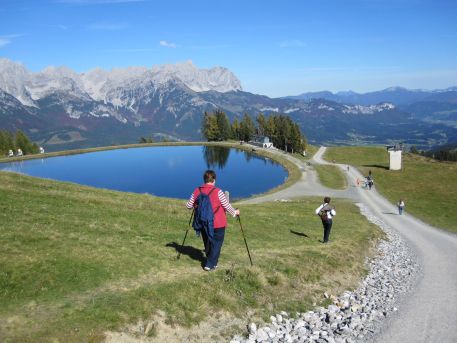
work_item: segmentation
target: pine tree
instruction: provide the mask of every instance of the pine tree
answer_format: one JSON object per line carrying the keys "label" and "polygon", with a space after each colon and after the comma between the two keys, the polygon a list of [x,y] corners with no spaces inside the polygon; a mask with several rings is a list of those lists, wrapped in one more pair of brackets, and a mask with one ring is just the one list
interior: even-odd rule
{"label": "pine tree", "polygon": [[267,134],[267,121],[265,117],[262,113],[259,113],[256,119],[258,127],[258,131],[257,129],[258,134],[265,136],[269,136]]}
{"label": "pine tree", "polygon": [[219,133],[219,129],[216,116],[212,114],[205,112],[204,114],[202,126],[202,133],[204,137],[205,138],[209,141],[214,141],[218,140],[220,135]]}
{"label": "pine tree", "polygon": [[237,118],[235,118],[232,124],[231,129],[231,134],[232,134],[231,138],[236,140],[240,140],[241,139],[240,130],[240,125]]}
{"label": "pine tree", "polygon": [[242,140],[247,141],[251,140],[253,137],[256,131],[256,127],[255,127],[254,123],[249,115],[250,114],[245,113],[242,120],[240,124],[240,135]]}
{"label": "pine tree", "polygon": [[38,153],[38,147],[37,145],[32,143],[29,139],[22,131],[18,130],[16,133],[15,138],[15,145],[16,149],[21,149],[24,155],[34,153]]}
{"label": "pine tree", "polygon": [[223,111],[219,110],[215,111],[215,115],[217,123],[219,135],[218,140],[224,140],[222,141],[228,140],[231,136],[231,129],[229,120],[227,116]]}

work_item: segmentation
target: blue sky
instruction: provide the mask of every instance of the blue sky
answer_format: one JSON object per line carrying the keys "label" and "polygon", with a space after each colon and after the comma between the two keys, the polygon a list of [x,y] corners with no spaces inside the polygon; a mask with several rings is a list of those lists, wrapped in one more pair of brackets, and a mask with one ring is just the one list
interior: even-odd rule
{"label": "blue sky", "polygon": [[32,71],[38,71],[50,65],[65,65],[81,73],[96,67],[107,69],[126,66],[148,66],[192,60],[200,69],[223,65],[233,71],[241,81],[244,90],[273,97],[298,94],[309,91],[328,90],[334,91],[349,90],[364,92],[395,86],[430,89],[457,86],[457,0],[341,0],[221,1],[88,0],[0,0],[0,56],[21,62]]}

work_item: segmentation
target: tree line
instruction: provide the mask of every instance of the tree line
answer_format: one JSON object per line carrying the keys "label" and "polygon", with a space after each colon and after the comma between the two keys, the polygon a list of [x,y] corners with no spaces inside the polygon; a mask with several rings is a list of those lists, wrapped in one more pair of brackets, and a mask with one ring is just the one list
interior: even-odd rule
{"label": "tree line", "polygon": [[231,124],[225,113],[219,109],[211,113],[205,112],[203,117],[202,128],[202,136],[209,141],[222,141],[230,139],[245,141],[249,141],[253,139],[255,135],[268,136],[275,147],[288,152],[302,152],[305,150],[307,143],[306,137],[302,134],[298,124],[294,122],[291,118],[285,115],[272,115],[266,116],[261,113],[256,116],[255,123],[249,114],[245,113],[240,121],[236,117]]}
{"label": "tree line", "polygon": [[17,152],[17,149],[21,149],[24,154],[33,154],[39,152],[39,148],[37,144],[32,142],[25,133],[20,130],[13,134],[12,132],[4,130],[0,130],[0,155],[7,155],[10,149],[15,153]]}
{"label": "tree line", "polygon": [[419,150],[413,145],[410,149],[410,153],[424,156],[432,158],[439,161],[451,161],[456,162],[457,160],[457,148],[455,147],[443,148],[429,151]]}

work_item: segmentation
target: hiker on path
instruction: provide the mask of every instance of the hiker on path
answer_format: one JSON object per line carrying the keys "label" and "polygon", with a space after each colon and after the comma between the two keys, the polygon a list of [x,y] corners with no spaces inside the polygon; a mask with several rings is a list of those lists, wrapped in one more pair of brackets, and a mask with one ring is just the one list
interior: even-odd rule
{"label": "hiker on path", "polygon": [[401,198],[398,203],[397,203],[399,215],[402,215],[404,207],[405,207],[405,204],[403,200]]}
{"label": "hiker on path", "polygon": [[367,184],[370,191],[374,183],[373,179],[371,175],[371,174],[366,178],[367,182]]}
{"label": "hiker on path", "polygon": [[336,213],[335,209],[331,206],[330,205],[331,198],[329,197],[325,197],[324,200],[323,204],[320,205],[315,211],[316,215],[317,215],[321,218],[324,230],[324,235],[322,243],[328,243],[329,241],[329,237],[332,226],[332,222],[333,222],[332,218],[336,215]]}
{"label": "hiker on path", "polygon": [[206,271],[214,270],[217,266],[222,246],[224,241],[225,229],[227,225],[226,212],[229,212],[234,218],[241,213],[238,209],[234,209],[227,199],[223,191],[215,186],[216,178],[216,173],[211,170],[206,170],[203,176],[204,184],[194,190],[186,206],[189,210],[195,208],[196,214],[199,201],[203,197],[199,197],[201,193],[208,196],[214,217],[213,221],[204,224],[204,229],[201,230],[202,239],[204,244],[207,260],[204,269]]}

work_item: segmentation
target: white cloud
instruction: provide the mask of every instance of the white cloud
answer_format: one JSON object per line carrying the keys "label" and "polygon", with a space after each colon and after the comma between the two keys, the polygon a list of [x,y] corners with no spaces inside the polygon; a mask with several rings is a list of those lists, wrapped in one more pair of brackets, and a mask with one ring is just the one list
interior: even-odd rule
{"label": "white cloud", "polygon": [[86,26],[87,29],[92,30],[112,31],[120,30],[124,29],[128,27],[128,24],[126,23],[103,22],[102,22],[98,22],[100,23],[93,23]]}
{"label": "white cloud", "polygon": [[159,42],[160,46],[170,48],[175,48],[178,46],[174,43],[168,42],[164,40],[162,40]]}
{"label": "white cloud", "polygon": [[8,35],[0,35],[0,48],[5,46],[11,43],[12,43],[12,39],[15,38],[23,36],[25,34],[12,34]]}
{"label": "white cloud", "polygon": [[6,38],[1,38],[0,36],[0,48],[5,46],[11,43],[11,41],[10,40]]}
{"label": "white cloud", "polygon": [[295,39],[291,39],[293,40],[286,40],[280,43],[280,47],[283,48],[292,48],[305,47],[306,45],[303,41]]}

